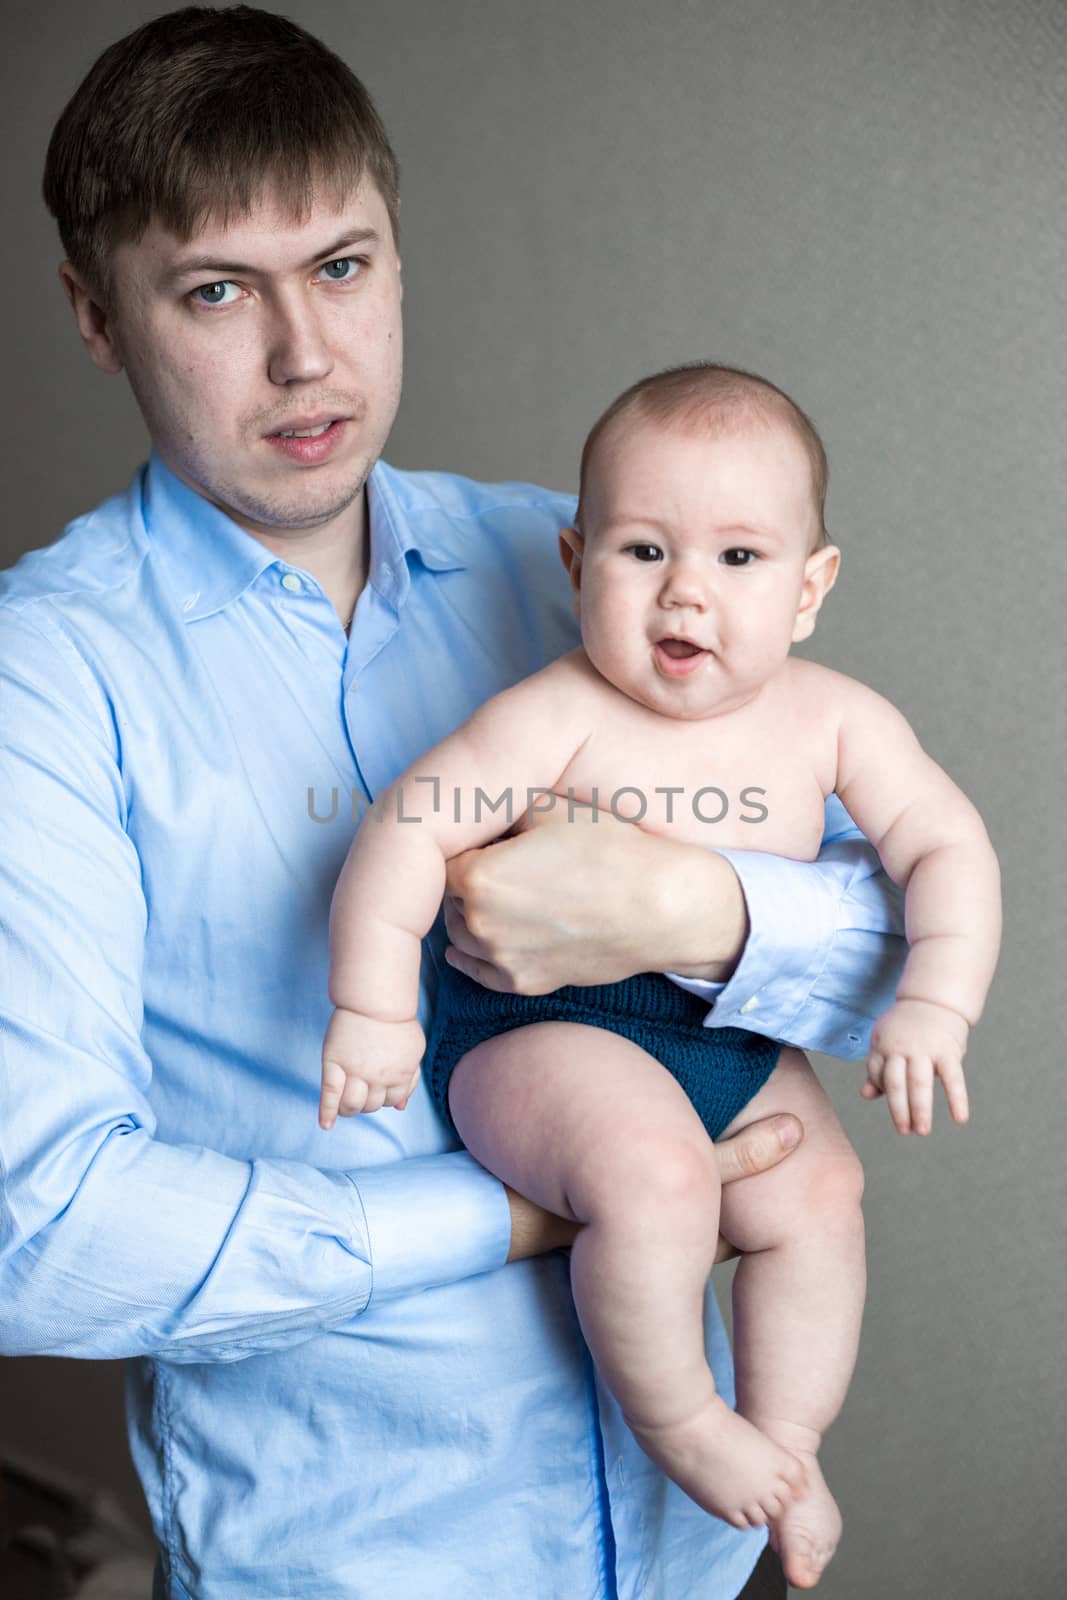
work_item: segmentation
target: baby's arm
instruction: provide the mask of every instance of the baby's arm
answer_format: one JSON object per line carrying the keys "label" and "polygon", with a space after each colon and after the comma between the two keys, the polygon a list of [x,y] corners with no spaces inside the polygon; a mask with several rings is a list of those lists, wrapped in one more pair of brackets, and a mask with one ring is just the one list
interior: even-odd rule
{"label": "baby's arm", "polygon": [[980,1015],[996,963],[1001,921],[998,864],[979,813],[940,767],[923,752],[911,727],[891,704],[861,684],[830,673],[839,702],[837,794],[876,849],[889,876],[906,890],[906,932],[910,948],[894,1006],[875,1024],[864,1094],[871,1099],[885,1092],[897,1131],[929,1132],[934,1075],[941,1077],[954,1120],[966,1122],[968,1111],[962,1061],[970,1028]]}
{"label": "baby's arm", "polygon": [[359,827],[335,889],[330,918],[331,952],[329,994],[335,1008],[324,1042],[320,1124],[328,1129],[338,1115],[405,1103],[415,1083],[425,1041],[416,1019],[421,940],[431,927],[444,891],[446,862],[455,853],[490,842],[526,811],[530,794],[555,786],[589,731],[588,700],[570,657],[565,657],[487,702],[454,733],[428,751],[379,796]]}

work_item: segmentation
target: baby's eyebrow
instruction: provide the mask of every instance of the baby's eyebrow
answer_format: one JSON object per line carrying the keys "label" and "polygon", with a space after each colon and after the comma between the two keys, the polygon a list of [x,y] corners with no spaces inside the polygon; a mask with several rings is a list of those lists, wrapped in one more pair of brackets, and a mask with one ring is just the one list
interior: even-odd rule
{"label": "baby's eyebrow", "polygon": [[721,529],[717,530],[723,537],[740,537],[755,538],[774,543],[782,543],[786,536],[778,529],[749,524],[733,524]]}
{"label": "baby's eyebrow", "polygon": [[625,528],[648,528],[661,534],[667,534],[672,531],[669,525],[652,518],[642,516],[620,515],[612,518],[604,524],[605,528],[613,531]]}

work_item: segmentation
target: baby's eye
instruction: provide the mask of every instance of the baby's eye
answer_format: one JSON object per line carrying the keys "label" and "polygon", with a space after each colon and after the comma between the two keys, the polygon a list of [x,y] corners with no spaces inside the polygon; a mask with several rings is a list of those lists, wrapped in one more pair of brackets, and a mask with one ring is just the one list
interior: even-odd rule
{"label": "baby's eye", "polygon": [[729,566],[739,567],[749,565],[759,559],[757,552],[745,548],[737,547],[721,552],[719,560]]}
{"label": "baby's eye", "polygon": [[662,552],[659,547],[649,543],[635,544],[626,547],[627,551],[633,553],[636,559],[643,562],[653,562],[662,558]]}

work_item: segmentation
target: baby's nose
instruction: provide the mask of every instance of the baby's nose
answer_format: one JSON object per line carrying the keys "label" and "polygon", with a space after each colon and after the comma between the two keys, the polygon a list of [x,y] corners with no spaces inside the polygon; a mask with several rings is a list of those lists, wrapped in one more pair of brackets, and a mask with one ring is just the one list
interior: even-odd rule
{"label": "baby's nose", "polygon": [[704,575],[695,567],[687,564],[674,567],[666,576],[661,593],[661,604],[692,607],[701,610],[706,609],[711,597],[711,586]]}

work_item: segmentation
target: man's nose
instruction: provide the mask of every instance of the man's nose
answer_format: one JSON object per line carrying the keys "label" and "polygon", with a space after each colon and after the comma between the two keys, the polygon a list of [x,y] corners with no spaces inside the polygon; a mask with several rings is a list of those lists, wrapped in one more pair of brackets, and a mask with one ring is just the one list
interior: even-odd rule
{"label": "man's nose", "polygon": [[333,358],[318,309],[301,295],[290,298],[275,307],[271,325],[268,365],[269,380],[276,384],[315,381],[327,377],[333,367]]}

